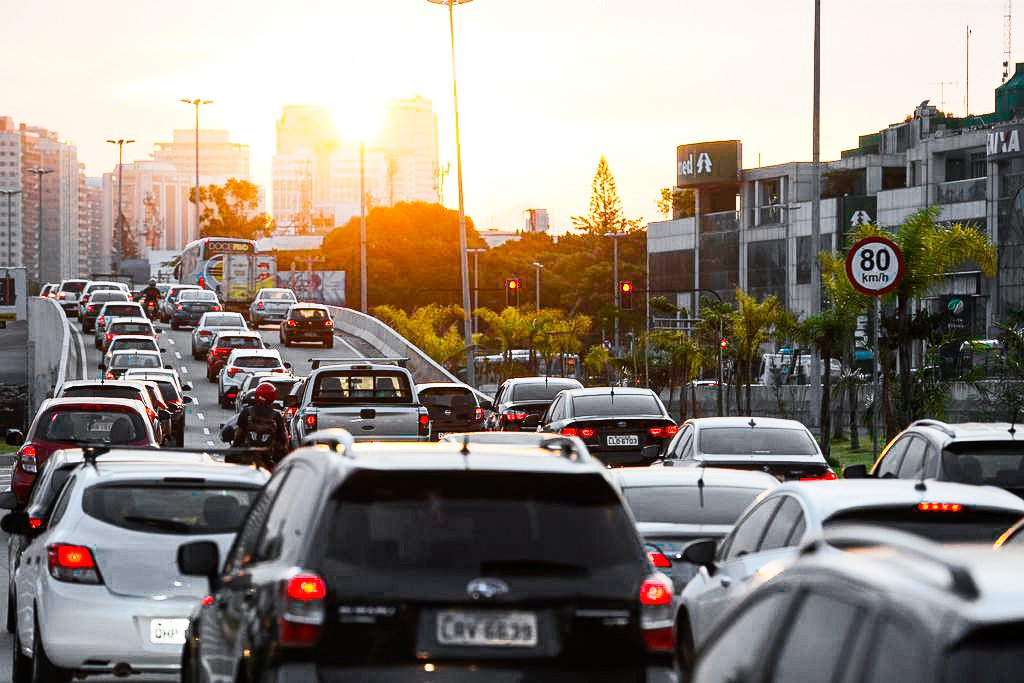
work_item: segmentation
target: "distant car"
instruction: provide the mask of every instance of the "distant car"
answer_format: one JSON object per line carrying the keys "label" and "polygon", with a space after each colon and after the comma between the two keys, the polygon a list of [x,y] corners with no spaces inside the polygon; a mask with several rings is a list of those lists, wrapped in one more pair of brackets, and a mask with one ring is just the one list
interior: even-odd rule
{"label": "distant car", "polygon": [[173,331],[183,326],[191,326],[196,324],[206,312],[222,312],[222,307],[216,293],[210,290],[188,290],[180,292],[171,313],[170,320],[170,326]]}
{"label": "distant car", "polygon": [[39,296],[42,298],[56,298],[56,292],[59,287],[59,283],[45,283],[41,289]]}
{"label": "distant car", "polygon": [[308,341],[319,342],[326,350],[334,347],[334,324],[329,310],[325,305],[308,303],[298,303],[290,306],[283,315],[280,325],[279,334],[280,343],[287,347],[296,342],[304,342]]}
{"label": "distant car", "polygon": [[92,296],[99,291],[120,292],[130,297],[130,291],[127,285],[123,283],[114,281],[89,281],[79,297],[78,304],[79,309],[78,314],[80,318],[84,312],[85,307],[92,301]]}
{"label": "distant car", "polygon": [[87,304],[82,305],[79,313],[79,317],[82,327],[82,332],[92,332],[95,327],[96,321],[103,304],[110,302],[129,301],[128,295],[121,290],[117,289],[106,289],[93,292]]}
{"label": "distant car", "polygon": [[297,297],[291,289],[283,288],[263,288],[258,290],[254,299],[249,306],[249,318],[254,328],[258,328],[267,323],[280,321],[285,319],[291,305],[297,301]]}
{"label": "distant car", "polygon": [[677,427],[657,395],[651,389],[630,387],[593,387],[595,388],[565,390],[557,395],[540,422],[539,430],[580,437],[593,455],[610,466],[629,465],[648,465],[658,459],[667,443],[676,433]]}
{"label": "distant car", "polygon": [[1024,498],[1024,441],[1018,441],[1015,436],[1021,430],[1008,423],[947,423],[937,420],[918,420],[894,438],[886,448],[868,473],[865,465],[844,468],[844,478],[861,478],[869,476],[877,478],[932,479],[979,485],[997,486]]}
{"label": "distant car", "polygon": [[99,365],[101,369],[105,368],[109,362],[113,354],[119,351],[133,350],[148,351],[159,353],[167,351],[158,345],[157,341],[150,336],[146,335],[121,335],[115,337],[110,343]]}
{"label": "distant car", "polygon": [[82,279],[70,279],[62,281],[56,291],[56,299],[58,303],[64,311],[70,317],[76,317],[78,313],[78,302],[79,298],[89,281]]}
{"label": "distant car", "polygon": [[170,445],[178,447],[184,447],[184,437],[186,421],[186,405],[191,405],[195,403],[195,398],[184,393],[193,390],[191,383],[181,383],[175,370],[164,370],[130,369],[122,376],[128,380],[145,380],[156,384],[170,413]]}
{"label": "distant car", "polygon": [[582,384],[573,378],[542,377],[515,378],[507,380],[498,388],[493,400],[494,414],[485,425],[488,429],[506,431],[536,431],[547,409],[557,394],[563,390],[582,388]]}
{"label": "distant car", "polygon": [[217,334],[226,331],[247,331],[248,327],[243,316],[239,313],[222,311],[204,313],[195,327],[191,336],[191,353],[194,360],[204,360]]}
{"label": "distant car", "polygon": [[755,417],[709,417],[686,420],[667,447],[660,465],[680,467],[721,467],[733,469],[750,469],[767,471],[781,480],[833,480],[838,477],[826,461],[811,432],[800,421],[785,419]]}
{"label": "distant car", "polygon": [[165,295],[161,300],[158,308],[161,321],[165,323],[169,323],[179,295],[184,291],[201,290],[202,288],[197,285],[191,284],[182,284],[174,283],[169,286]]}
{"label": "distant car", "polygon": [[107,324],[117,318],[126,318],[147,319],[141,305],[134,302],[125,302],[114,301],[101,304],[93,327],[94,339],[94,347],[102,350],[105,338]]}
{"label": "distant car", "polygon": [[162,442],[164,434],[162,417],[159,413],[159,401],[155,401],[147,387],[142,382],[123,380],[76,380],[65,382],[56,393],[55,398],[104,398],[137,400],[144,404],[157,441]]}
{"label": "distant car", "polygon": [[421,404],[427,408],[432,424],[432,438],[436,440],[440,435],[450,432],[468,432],[479,431],[484,429],[485,405],[470,386],[458,383],[429,383],[416,385]]}
{"label": "distant car", "polygon": [[265,372],[288,373],[291,367],[290,363],[283,362],[279,352],[275,349],[233,349],[218,376],[218,405],[223,408],[231,408],[246,373],[253,372]]}
{"label": "distant car", "polygon": [[207,364],[206,375],[208,381],[215,382],[229,355],[236,349],[261,349],[266,348],[260,333],[246,330],[227,330],[217,332],[206,355]]}
{"label": "distant car", "polygon": [[105,331],[101,343],[101,349],[105,354],[111,343],[116,337],[124,335],[139,336],[145,335],[157,340],[157,333],[151,322],[148,318],[129,318],[119,317],[113,319],[106,324]]}
{"label": "distant car", "polygon": [[[101,453],[95,466],[81,466],[70,475],[48,525],[22,553],[23,560],[14,580],[16,586],[13,679],[61,682],[80,676],[118,677],[133,674],[178,674],[189,614],[211,590],[206,578],[181,576],[175,565],[179,546],[188,541],[205,541],[224,552],[232,545],[237,531],[267,478],[260,469],[203,460],[187,462],[173,456],[161,462],[146,451],[137,461],[105,460]],[[3,528],[31,534],[32,530],[24,513],[11,513],[2,520]]]}

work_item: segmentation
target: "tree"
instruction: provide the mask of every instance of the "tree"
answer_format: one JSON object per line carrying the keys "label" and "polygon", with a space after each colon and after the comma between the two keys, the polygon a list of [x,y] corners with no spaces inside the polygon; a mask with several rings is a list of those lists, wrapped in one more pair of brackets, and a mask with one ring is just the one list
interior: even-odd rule
{"label": "tree", "polygon": [[459,327],[463,315],[461,307],[432,304],[415,310],[411,315],[402,310],[389,306],[377,306],[370,312],[383,321],[437,362],[452,368],[464,359],[465,345]]}
{"label": "tree", "polygon": [[696,415],[696,404],[691,381],[699,370],[704,359],[702,349],[697,340],[683,332],[662,330],[652,332],[647,341],[654,356],[660,360],[664,367],[665,377],[669,394],[667,409],[671,412],[674,400],[675,387],[680,387],[680,412],[685,417],[686,413],[685,404],[687,387],[691,389],[692,412]]}
{"label": "tree", "polygon": [[610,369],[611,356],[608,350],[602,345],[598,344],[591,347],[584,358],[583,363],[588,375],[591,377],[603,378],[605,384],[610,382]]}
{"label": "tree", "polygon": [[656,203],[656,207],[659,214],[666,218],[682,218],[695,216],[695,202],[696,196],[694,190],[672,187],[674,188],[662,188],[659,193],[659,198]]}
{"label": "tree", "polygon": [[732,316],[732,332],[738,369],[737,382],[745,387],[745,414],[752,414],[751,397],[751,385],[753,381],[753,368],[760,351],[761,346],[770,339],[770,333],[776,322],[782,318],[785,311],[778,299],[772,294],[760,302],[737,287],[736,294],[737,306]]}
{"label": "tree", "polygon": [[[899,394],[895,406],[889,405],[887,411],[887,431],[891,436],[914,420],[914,379],[912,373],[912,350],[915,340],[927,337],[933,325],[910,310],[911,302],[925,295],[931,287],[943,282],[950,270],[966,262],[972,262],[987,275],[993,276],[996,266],[996,252],[987,235],[978,228],[957,223],[947,226],[937,222],[939,207],[928,207],[910,216],[899,228],[898,233],[894,234],[873,225],[862,225],[850,236],[853,241],[872,235],[885,236],[897,243],[903,253],[904,271],[899,285],[887,298],[895,298],[895,309],[893,313],[883,317],[882,326],[890,337],[889,344],[896,349],[899,365]],[[886,393],[887,405],[892,401],[892,392],[888,390],[891,372],[886,372]],[[915,319],[925,323],[915,325]]]}
{"label": "tree", "polygon": [[[223,186],[211,185],[199,188],[201,235],[205,237],[235,237],[245,239],[254,239],[271,235],[275,227],[273,219],[266,212],[259,212],[259,187],[248,181],[231,178]],[[190,193],[190,201],[195,204],[195,188]]]}
{"label": "tree", "polygon": [[640,228],[643,219],[626,219],[623,213],[621,202],[617,192],[615,180],[603,155],[599,161],[598,167],[592,182],[592,191],[589,212],[586,216],[572,216],[573,225],[576,229],[599,236],[607,232],[624,232]]}

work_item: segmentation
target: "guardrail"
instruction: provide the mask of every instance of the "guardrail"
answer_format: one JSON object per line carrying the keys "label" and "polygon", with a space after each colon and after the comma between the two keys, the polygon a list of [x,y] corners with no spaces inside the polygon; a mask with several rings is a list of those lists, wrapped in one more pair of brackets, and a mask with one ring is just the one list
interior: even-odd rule
{"label": "guardrail", "polygon": [[29,344],[28,355],[30,396],[29,415],[33,415],[48,394],[63,383],[68,375],[68,368],[71,360],[70,347],[72,334],[67,317],[57,302],[49,298],[31,297],[28,304]]}

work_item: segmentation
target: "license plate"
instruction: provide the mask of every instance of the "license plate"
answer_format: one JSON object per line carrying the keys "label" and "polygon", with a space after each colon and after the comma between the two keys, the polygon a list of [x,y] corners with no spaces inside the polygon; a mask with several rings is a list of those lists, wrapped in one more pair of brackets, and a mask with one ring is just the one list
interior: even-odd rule
{"label": "license plate", "polygon": [[185,632],[189,625],[190,620],[186,618],[180,618],[176,619],[152,619],[150,622],[150,642],[156,644],[176,644],[180,645],[185,643]]}
{"label": "license plate", "polygon": [[505,647],[533,647],[537,645],[537,615],[530,612],[470,612],[451,610],[437,614],[437,640],[439,644],[448,646]]}
{"label": "license plate", "polygon": [[608,435],[606,438],[606,445],[611,446],[639,446],[639,435]]}

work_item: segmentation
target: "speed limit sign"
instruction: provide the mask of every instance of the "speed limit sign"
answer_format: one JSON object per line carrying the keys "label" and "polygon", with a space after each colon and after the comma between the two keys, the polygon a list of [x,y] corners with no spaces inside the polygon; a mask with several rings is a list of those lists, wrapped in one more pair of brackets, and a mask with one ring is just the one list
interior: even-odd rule
{"label": "speed limit sign", "polygon": [[869,236],[854,243],[846,256],[846,270],[849,281],[854,288],[867,295],[880,296],[889,292],[897,286],[902,276],[904,267],[903,255],[899,247],[890,239],[879,236]]}

